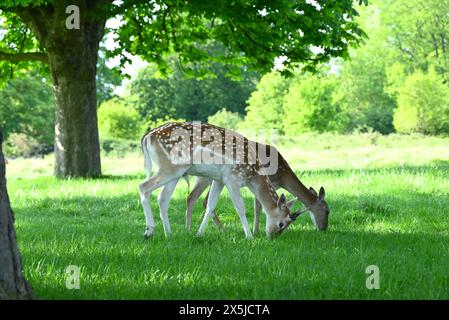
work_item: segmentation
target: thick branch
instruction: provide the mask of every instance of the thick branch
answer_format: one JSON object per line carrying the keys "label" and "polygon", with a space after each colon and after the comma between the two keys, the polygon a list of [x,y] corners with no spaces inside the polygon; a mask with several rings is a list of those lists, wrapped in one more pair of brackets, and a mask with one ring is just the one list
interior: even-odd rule
{"label": "thick branch", "polygon": [[42,52],[38,52],[16,53],[11,53],[1,52],[0,50],[0,60],[12,62],[33,61],[40,61],[46,63],[48,63],[48,59],[47,54],[46,54]]}

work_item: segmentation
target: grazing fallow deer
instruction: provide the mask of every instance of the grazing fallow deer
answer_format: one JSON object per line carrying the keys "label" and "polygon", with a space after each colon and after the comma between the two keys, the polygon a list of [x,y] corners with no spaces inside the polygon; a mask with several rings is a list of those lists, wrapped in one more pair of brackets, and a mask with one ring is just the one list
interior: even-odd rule
{"label": "grazing fallow deer", "polygon": [[[273,174],[268,176],[275,189],[281,188],[285,189],[303,203],[311,218],[316,228],[320,230],[326,230],[328,225],[329,208],[325,200],[325,191],[323,187],[320,188],[319,195],[311,186],[308,190],[295,174],[281,154],[278,151],[278,170]],[[189,230],[191,227],[191,219],[194,206],[201,195],[212,182],[212,180],[206,177],[197,177],[195,185],[193,189],[190,193],[187,199],[186,220],[186,225]],[[253,232],[257,233],[259,229],[259,221],[261,205],[255,197],[254,202],[254,223]],[[216,225],[221,228],[222,225],[214,210],[212,217]],[[264,145],[256,142],[257,147]],[[207,202],[208,194],[204,202]],[[272,145],[268,147],[275,149]]]}
{"label": "grazing fallow deer", "polygon": [[[252,234],[246,218],[244,205],[240,192],[240,187],[247,186],[255,196],[260,203],[267,215],[266,224],[266,232],[269,237],[281,234],[302,212],[291,213],[289,208],[293,205],[293,201],[287,203],[285,195],[278,196],[274,187],[265,173],[266,169],[255,154],[256,150],[247,139],[236,133],[223,128],[204,123],[176,122],[170,122],[145,134],[141,141],[147,175],[147,179],[140,184],[140,193],[146,221],[145,237],[151,237],[154,230],[154,221],[149,200],[151,193],[158,188],[163,187],[158,199],[165,235],[168,236],[171,232],[168,216],[168,205],[176,185],[181,177],[189,175],[203,177],[213,180],[210,189],[205,216],[198,231],[198,235],[203,235],[207,224],[213,213],[222,189],[226,186],[229,191],[233,203],[240,217],[246,237],[251,240]],[[158,170],[156,174],[150,177],[151,173],[152,161],[158,165]],[[243,150],[243,158],[239,156]]]}

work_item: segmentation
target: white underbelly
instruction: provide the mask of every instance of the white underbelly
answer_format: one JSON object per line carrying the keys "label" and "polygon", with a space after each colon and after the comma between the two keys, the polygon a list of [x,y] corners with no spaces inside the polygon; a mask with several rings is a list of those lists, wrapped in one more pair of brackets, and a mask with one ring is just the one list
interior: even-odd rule
{"label": "white underbelly", "polygon": [[229,166],[225,165],[218,165],[198,164],[194,164],[188,169],[187,173],[188,175],[199,176],[209,177],[215,180],[222,181],[223,181],[223,179],[229,171]]}

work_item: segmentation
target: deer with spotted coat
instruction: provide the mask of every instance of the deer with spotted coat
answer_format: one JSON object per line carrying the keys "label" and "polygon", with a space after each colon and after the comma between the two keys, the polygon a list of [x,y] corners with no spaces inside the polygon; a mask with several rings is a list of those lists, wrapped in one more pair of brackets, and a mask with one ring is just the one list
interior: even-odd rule
{"label": "deer with spotted coat", "polygon": [[[326,230],[328,226],[329,208],[325,200],[325,189],[321,187],[318,194],[311,186],[308,190],[295,174],[281,154],[278,151],[278,170],[273,174],[268,176],[275,189],[283,188],[298,199],[305,207],[310,214],[311,219],[318,230]],[[191,230],[191,222],[194,205],[201,195],[211,184],[212,180],[206,177],[197,177],[195,185],[193,189],[187,197],[186,222],[186,227]],[[259,225],[261,205],[257,198],[254,198],[254,220],[253,233],[259,232]],[[222,225],[215,211],[212,214],[212,218],[217,227],[221,228]],[[203,206],[207,203],[208,195],[206,196]],[[265,145],[256,143],[257,147]],[[272,150],[276,147],[269,146]]]}
{"label": "deer with spotted coat", "polygon": [[[290,208],[296,200],[287,202],[284,194],[278,196],[274,187],[267,175],[266,170],[256,153],[254,146],[249,140],[234,132],[210,124],[190,122],[171,122],[148,132],[143,136],[141,143],[147,175],[147,179],[140,184],[140,194],[146,220],[146,228],[144,236],[149,238],[153,235],[155,224],[150,204],[150,195],[158,188],[163,187],[158,198],[158,202],[165,235],[170,236],[171,230],[168,215],[168,205],[178,182],[184,176],[193,176],[204,177],[212,181],[207,202],[206,212],[198,232],[199,236],[203,235],[208,222],[213,215],[221,191],[226,186],[242,223],[245,234],[248,239],[252,239],[252,234],[247,222],[243,200],[240,193],[241,187],[247,186],[262,206],[267,216],[266,223],[266,233],[268,237],[281,234],[302,212],[291,213]],[[152,161],[159,167],[155,175],[151,176]],[[236,155],[243,151],[243,158]],[[231,140],[227,139],[231,135]]]}

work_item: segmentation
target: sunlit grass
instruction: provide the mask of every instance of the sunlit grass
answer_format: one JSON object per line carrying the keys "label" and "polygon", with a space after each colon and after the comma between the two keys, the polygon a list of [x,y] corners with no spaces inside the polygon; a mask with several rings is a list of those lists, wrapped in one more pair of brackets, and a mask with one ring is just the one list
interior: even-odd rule
{"label": "sunlit grass", "polygon": [[[424,138],[398,140],[391,144],[385,137],[382,146],[365,144],[358,138],[345,148],[352,154],[360,154],[345,167],[344,138],[334,141],[342,147],[328,149],[327,139],[319,148],[320,137],[314,137],[310,149],[298,142],[295,149],[286,141],[280,148],[287,159],[304,159],[291,162],[303,182],[314,187],[325,186],[328,202],[331,209],[330,228],[327,232],[316,232],[308,216],[302,216],[289,231],[271,242],[261,233],[252,242],[245,239],[242,227],[226,192],[219,202],[218,211],[225,225],[224,232],[218,231],[211,222],[204,237],[198,239],[193,232],[199,227],[202,209],[199,203],[194,213],[194,231],[189,232],[184,229],[185,198],[189,192],[185,181],[179,184],[170,206],[170,218],[174,236],[165,240],[154,196],[151,203],[157,224],[154,239],[143,240],[144,220],[138,194],[138,184],[144,177],[141,157],[137,154],[124,159],[105,157],[103,166],[106,177],[92,180],[57,180],[51,176],[51,158],[38,161],[36,167],[32,160],[11,160],[8,166],[8,186],[16,218],[16,227],[26,275],[40,298],[157,299],[235,298],[260,299],[320,299],[350,298],[361,299],[424,298],[449,299],[449,142],[445,139],[431,140]],[[66,279],[65,268],[71,264],[81,267],[81,290],[68,290],[65,285]],[[368,290],[365,285],[367,275],[364,271],[369,264],[380,267],[380,290]],[[243,192],[249,218],[252,222],[252,197],[246,188]],[[372,149],[368,156],[372,165],[367,165],[361,148]],[[427,151],[410,154],[409,148]],[[304,152],[321,156],[301,157]],[[45,168],[30,177],[36,168]],[[320,157],[327,152],[328,158]]]}

